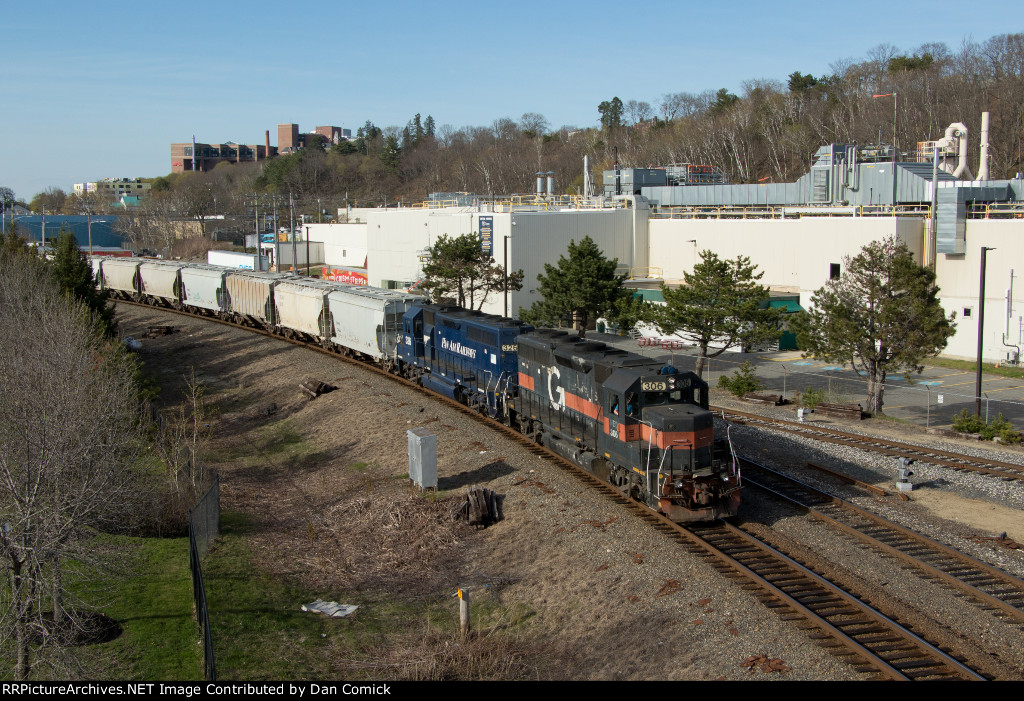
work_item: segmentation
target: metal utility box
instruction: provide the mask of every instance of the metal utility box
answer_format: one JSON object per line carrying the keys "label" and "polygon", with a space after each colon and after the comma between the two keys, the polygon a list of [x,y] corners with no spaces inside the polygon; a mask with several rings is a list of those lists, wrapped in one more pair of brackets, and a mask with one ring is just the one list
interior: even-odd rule
{"label": "metal utility box", "polygon": [[437,488],[437,462],[436,435],[426,428],[416,428],[407,431],[409,449],[409,474],[412,481],[423,490]]}

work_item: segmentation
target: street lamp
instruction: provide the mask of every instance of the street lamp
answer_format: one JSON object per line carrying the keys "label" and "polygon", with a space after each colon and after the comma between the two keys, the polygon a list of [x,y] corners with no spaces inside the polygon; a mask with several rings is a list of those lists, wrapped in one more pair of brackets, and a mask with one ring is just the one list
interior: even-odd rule
{"label": "street lamp", "polygon": [[987,251],[997,249],[990,247],[981,247],[979,304],[976,371],[976,415],[981,417],[982,377],[983,329],[984,321],[985,287],[985,278],[987,259]]}

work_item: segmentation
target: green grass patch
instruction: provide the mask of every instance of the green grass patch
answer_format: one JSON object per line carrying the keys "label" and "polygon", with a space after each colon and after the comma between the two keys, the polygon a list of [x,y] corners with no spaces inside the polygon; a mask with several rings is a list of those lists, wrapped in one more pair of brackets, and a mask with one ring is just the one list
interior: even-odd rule
{"label": "green grass patch", "polygon": [[358,462],[349,466],[349,470],[350,469],[357,472],[365,472],[369,467],[368,463],[362,462]]}
{"label": "green grass patch", "polygon": [[[972,372],[976,372],[977,366],[976,361],[970,361],[940,358],[931,358],[926,361],[927,365]],[[994,364],[982,363],[982,372],[1012,378],[1024,379],[1024,368],[1002,366],[997,368]]]}
{"label": "green grass patch", "polygon": [[[246,542],[246,534],[253,526],[246,515],[223,512],[221,535],[209,556],[205,573],[219,680],[325,679],[339,677],[336,659],[357,660],[366,658],[365,650],[381,641],[380,617],[390,615],[378,606],[360,608],[353,617],[338,619],[301,611],[301,605],[319,599],[362,604],[341,592],[313,592],[263,569]],[[350,671],[339,676],[352,677]]]}
{"label": "green grass patch", "polygon": [[872,416],[872,418],[895,424],[902,424],[910,426],[919,426],[913,421],[888,415],[884,413],[877,413]]}
{"label": "green grass patch", "polygon": [[272,456],[294,455],[305,452],[305,439],[295,428],[291,421],[281,421],[270,425],[261,431],[255,442],[256,449],[265,454]]}
{"label": "green grass patch", "polygon": [[[290,680],[344,678],[351,680],[403,677],[407,673],[408,657],[401,650],[416,649],[419,654],[426,638],[455,641],[458,635],[458,608],[455,599],[408,600],[384,594],[338,590],[312,591],[284,574],[270,573],[271,564],[259,561],[247,543],[247,533],[262,527],[244,514],[223,512],[221,536],[207,558],[204,567],[219,680]],[[475,627],[505,631],[525,625],[533,613],[522,606],[505,607],[484,594],[472,602],[472,617]],[[353,616],[337,619],[301,611],[301,604],[320,599],[361,606]]]}
{"label": "green grass patch", "polygon": [[103,660],[102,677],[126,680],[202,680],[202,654],[199,628],[195,620],[187,538],[143,538],[112,536],[109,545],[119,553],[119,558],[128,573],[113,577],[103,596],[107,603],[101,612],[121,622],[123,635],[108,643],[87,646],[81,650],[88,666],[90,658],[94,665]]}

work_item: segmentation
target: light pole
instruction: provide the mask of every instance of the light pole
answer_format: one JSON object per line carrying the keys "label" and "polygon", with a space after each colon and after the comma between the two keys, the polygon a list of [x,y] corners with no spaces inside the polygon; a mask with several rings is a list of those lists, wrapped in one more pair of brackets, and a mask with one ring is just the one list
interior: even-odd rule
{"label": "light pole", "polygon": [[984,316],[985,292],[985,278],[987,259],[987,252],[996,248],[982,246],[981,250],[980,273],[979,309],[978,320],[977,354],[976,371],[976,416],[981,417],[982,377],[983,334]]}

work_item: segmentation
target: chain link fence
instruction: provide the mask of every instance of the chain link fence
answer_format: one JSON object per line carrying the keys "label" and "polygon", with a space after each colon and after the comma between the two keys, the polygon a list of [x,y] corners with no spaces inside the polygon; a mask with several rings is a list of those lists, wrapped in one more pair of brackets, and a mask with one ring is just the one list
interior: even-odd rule
{"label": "chain link fence", "polygon": [[[754,365],[756,377],[763,383],[763,391],[780,394],[790,401],[795,401],[810,388],[825,395],[821,401],[867,405],[867,382],[847,365],[829,365],[820,361],[782,353],[728,353],[706,360],[704,378],[712,388],[717,388],[720,376],[731,375],[743,363],[749,361]],[[887,416],[908,421],[926,428],[952,426],[955,415],[964,410],[973,415],[976,407],[974,370],[933,369],[925,375],[913,375],[908,379],[898,374],[887,377],[883,395],[883,410]],[[1024,379],[987,375],[983,379],[980,416],[990,424],[1001,414],[1018,430],[1024,429]],[[696,352],[693,347],[675,339],[631,338],[597,333],[587,337],[688,370],[693,370]]]}
{"label": "chain link fence", "polygon": [[[971,414],[975,413],[977,403],[974,391],[974,374],[971,370],[955,381],[956,387],[949,387],[946,382],[916,375],[906,378],[902,375],[888,375],[883,394],[883,410],[887,415],[927,427],[950,427],[956,414],[964,410]],[[821,362],[796,359],[788,361],[770,361],[756,365],[756,375],[764,386],[763,391],[782,394],[788,400],[795,401],[810,388],[824,393],[824,401],[840,403],[858,403],[864,406],[868,395],[867,381],[847,366],[822,366]],[[1018,429],[1024,428],[1024,400],[1001,396],[997,393],[1009,390],[1024,390],[1024,380],[999,377],[1000,386],[986,391],[985,386],[995,385],[997,379],[990,377],[985,380],[981,397],[981,416],[988,424],[1001,414]],[[721,375],[730,375],[745,361],[734,357],[724,358],[710,359],[704,375],[710,386],[716,387]]]}
{"label": "chain link fence", "polygon": [[214,474],[214,483],[206,493],[189,512],[189,552],[196,616],[202,630],[205,674],[207,681],[216,681],[216,668],[206,595],[201,566],[201,559],[207,552],[210,544],[219,534],[220,522],[219,477]]}

